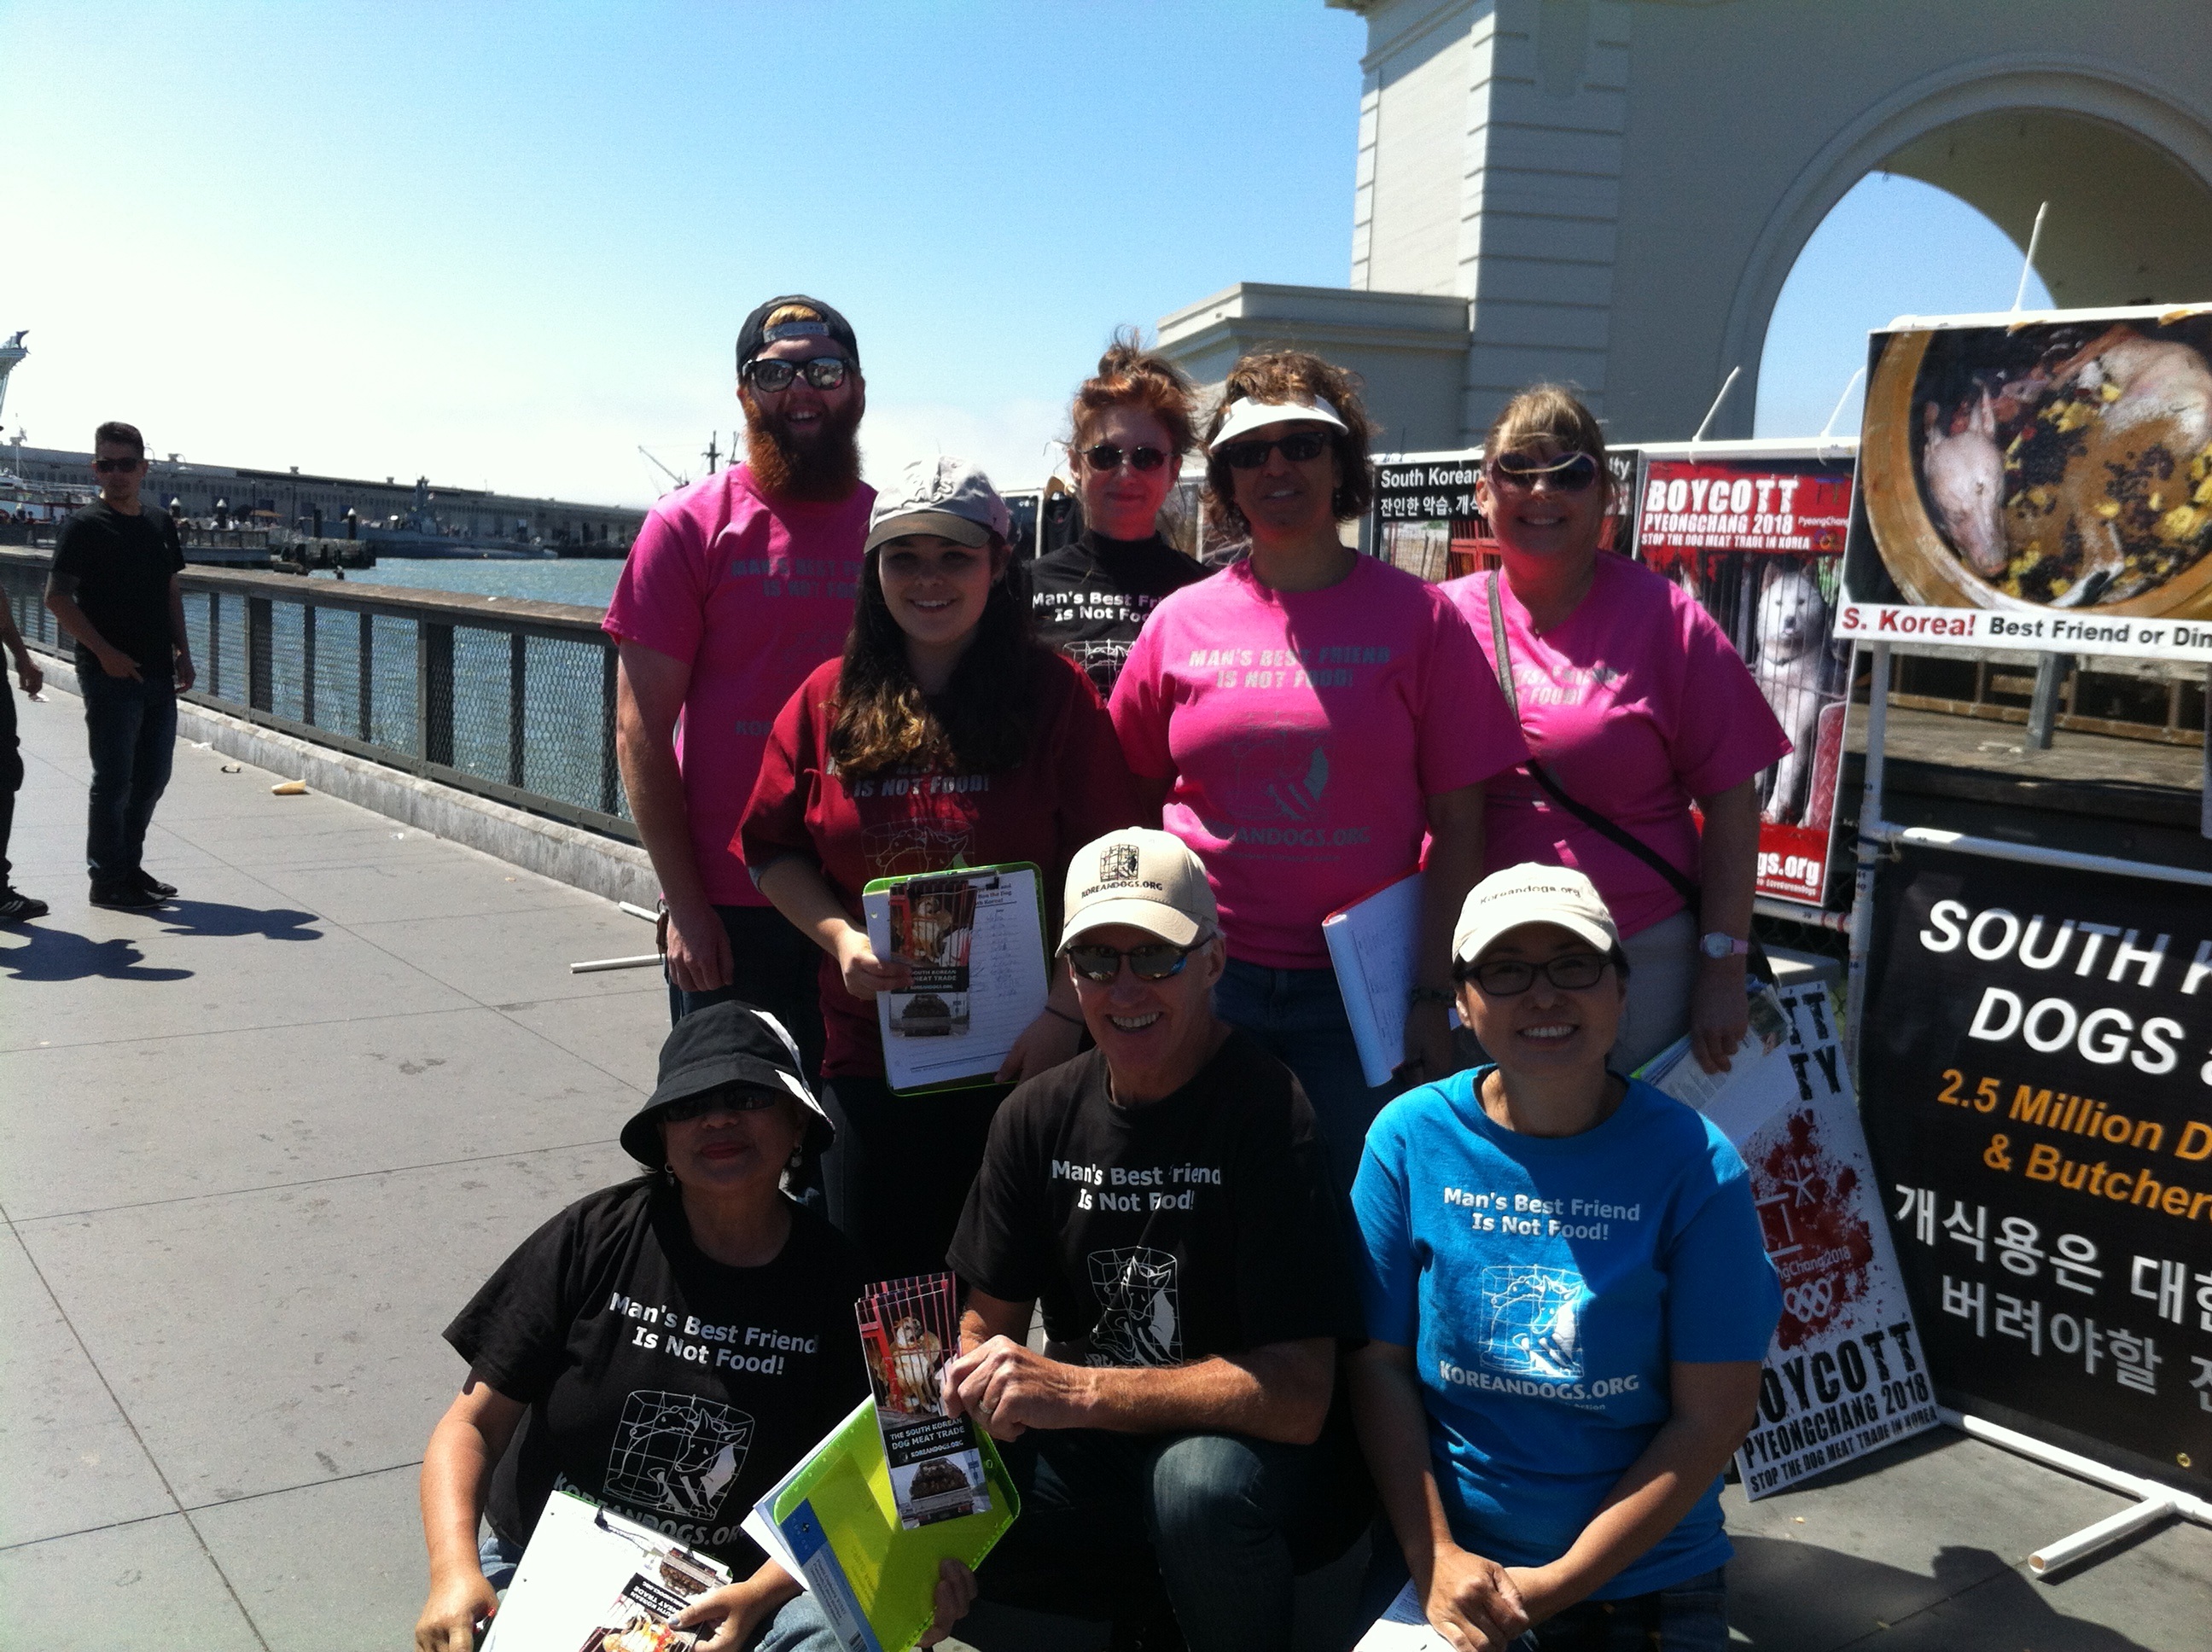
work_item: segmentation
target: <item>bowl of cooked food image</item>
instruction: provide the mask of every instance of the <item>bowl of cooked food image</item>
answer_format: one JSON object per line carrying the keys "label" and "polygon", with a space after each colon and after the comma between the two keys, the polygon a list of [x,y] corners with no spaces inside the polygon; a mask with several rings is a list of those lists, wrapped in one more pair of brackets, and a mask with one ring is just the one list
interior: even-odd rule
{"label": "bowl of cooked food image", "polygon": [[2002,610],[2080,609],[2108,615],[2212,618],[2212,306],[2156,316],[1899,331],[1883,339],[1869,385],[1860,455],[1862,493],[1881,561],[1912,604]]}

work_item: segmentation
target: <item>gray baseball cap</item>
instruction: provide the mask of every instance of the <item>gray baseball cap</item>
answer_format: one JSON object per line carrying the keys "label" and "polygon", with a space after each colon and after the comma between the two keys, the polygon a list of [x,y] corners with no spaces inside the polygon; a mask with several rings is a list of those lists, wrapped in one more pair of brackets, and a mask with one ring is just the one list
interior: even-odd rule
{"label": "gray baseball cap", "polygon": [[985,545],[994,534],[1003,540],[1011,537],[1011,513],[982,470],[953,456],[942,455],[908,463],[896,483],[877,494],[864,550],[872,551],[887,541],[915,533],[935,535],[973,548]]}

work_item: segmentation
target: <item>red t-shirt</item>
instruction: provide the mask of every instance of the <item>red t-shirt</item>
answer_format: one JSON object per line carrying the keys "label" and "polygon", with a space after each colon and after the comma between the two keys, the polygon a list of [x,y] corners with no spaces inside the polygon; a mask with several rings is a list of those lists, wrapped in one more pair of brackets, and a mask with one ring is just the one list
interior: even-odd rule
{"label": "red t-shirt", "polygon": [[708,899],[716,905],[767,905],[738,858],[734,838],[773,720],[795,687],[819,662],[839,656],[851,621],[873,492],[863,484],[840,502],[813,502],[771,498],[757,489],[749,468],[740,465],[665,496],[651,511],[630,554],[602,624],[608,633],[690,665],[690,675],[675,741],[696,859]]}
{"label": "red t-shirt", "polygon": [[[1026,695],[1035,708],[1030,755],[1012,769],[981,774],[908,770],[850,781],[833,770],[826,746],[842,662],[828,660],[807,677],[775,720],[735,847],[755,868],[795,852],[813,862],[855,922],[862,919],[861,890],[872,879],[1024,860],[1040,866],[1050,916],[1074,850],[1109,831],[1139,823],[1139,801],[1109,718],[1081,668],[1041,648],[1034,654],[1029,683],[1008,689]],[[827,1037],[824,1076],[881,1075],[884,1069],[875,1005],[847,993],[833,959],[823,955],[819,991]]]}

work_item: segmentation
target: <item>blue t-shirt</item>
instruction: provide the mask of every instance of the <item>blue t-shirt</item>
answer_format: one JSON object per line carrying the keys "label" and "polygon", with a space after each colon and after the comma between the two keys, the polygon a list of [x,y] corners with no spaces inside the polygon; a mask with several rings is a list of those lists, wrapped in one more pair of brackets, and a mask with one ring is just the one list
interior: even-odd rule
{"label": "blue t-shirt", "polygon": [[[1670,1413],[1669,1364],[1763,1360],[1779,1317],[1780,1296],[1739,1154],[1703,1116],[1638,1080],[1606,1121],[1572,1138],[1534,1138],[1498,1127],[1476,1098],[1485,1067],[1410,1091],[1386,1106],[1370,1130],[1352,1198],[1363,1238],[1361,1290],[1370,1337],[1414,1349],[1440,1495],[1457,1541],[1501,1564],[1537,1566],[1559,1558]],[[1595,1594],[1613,1599],[1663,1588],[1726,1563],[1717,1479],[1674,1529]]]}

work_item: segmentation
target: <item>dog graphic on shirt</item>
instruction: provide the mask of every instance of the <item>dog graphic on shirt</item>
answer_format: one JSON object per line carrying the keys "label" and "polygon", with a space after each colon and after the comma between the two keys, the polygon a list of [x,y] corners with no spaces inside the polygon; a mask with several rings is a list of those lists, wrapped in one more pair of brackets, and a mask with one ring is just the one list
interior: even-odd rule
{"label": "dog graphic on shirt", "polygon": [[1182,1364],[1176,1258],[1170,1254],[1142,1246],[1093,1251],[1087,1258],[1090,1278],[1101,1312],[1090,1334],[1090,1364],[1101,1366],[1162,1367]]}
{"label": "dog graphic on shirt", "polygon": [[731,1406],[690,1394],[665,1391],[635,1391],[628,1396],[615,1432],[604,1485],[607,1494],[636,1508],[696,1521],[712,1521],[718,1515],[725,1493],[740,1473],[753,1438],[754,1418]]}
{"label": "dog graphic on shirt", "polygon": [[1484,1363],[1498,1372],[1547,1381],[1573,1382],[1583,1375],[1579,1324],[1584,1288],[1582,1278],[1575,1270],[1521,1265],[1498,1265],[1482,1268]]}

